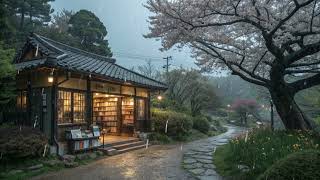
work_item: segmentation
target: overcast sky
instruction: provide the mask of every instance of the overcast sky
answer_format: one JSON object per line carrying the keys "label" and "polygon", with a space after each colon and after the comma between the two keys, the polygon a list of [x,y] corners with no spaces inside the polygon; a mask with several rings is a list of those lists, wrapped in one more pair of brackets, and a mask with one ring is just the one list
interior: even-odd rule
{"label": "overcast sky", "polygon": [[56,13],[61,11],[63,8],[69,10],[77,11],[81,9],[86,9],[95,13],[104,24],[106,26],[108,33],[107,38],[109,41],[110,45],[118,64],[122,65],[129,68],[133,66],[144,64],[146,59],[152,59],[152,61],[157,67],[162,69],[162,67],[165,63],[162,57],[172,56],[174,60],[170,63],[177,67],[181,65],[184,67],[196,67],[194,64],[194,60],[190,56],[190,50],[188,49],[181,50],[175,49],[165,52],[161,52],[159,49],[161,46],[160,42],[153,39],[144,39],[143,34],[148,34],[148,24],[147,19],[151,14],[143,5],[147,0],[56,0],[51,4]]}

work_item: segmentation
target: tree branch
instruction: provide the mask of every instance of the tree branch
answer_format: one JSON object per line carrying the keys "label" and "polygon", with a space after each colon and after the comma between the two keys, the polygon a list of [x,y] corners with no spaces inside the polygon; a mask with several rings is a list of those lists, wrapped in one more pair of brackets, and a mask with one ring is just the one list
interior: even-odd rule
{"label": "tree branch", "polygon": [[281,21],[276,25],[274,29],[270,31],[269,35],[272,36],[273,36],[273,35],[281,26],[285,24],[285,22],[289,20],[292,16],[294,16],[295,13],[301,8],[308,5],[314,1],[315,0],[309,0],[301,4],[298,4],[300,3],[296,0],[294,0],[295,6],[296,6],[291,12],[290,14],[283,19],[279,20]]}
{"label": "tree branch", "polygon": [[318,74],[317,74],[308,78],[303,79],[290,83],[289,84],[290,87],[292,87],[295,93],[301,90],[309,88],[320,84],[320,73]]}

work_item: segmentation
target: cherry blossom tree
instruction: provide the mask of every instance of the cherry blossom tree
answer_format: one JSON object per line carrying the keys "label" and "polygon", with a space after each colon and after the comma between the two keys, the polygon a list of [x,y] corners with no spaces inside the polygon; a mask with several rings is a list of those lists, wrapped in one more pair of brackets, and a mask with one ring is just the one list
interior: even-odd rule
{"label": "cherry blossom tree", "polygon": [[241,124],[243,124],[247,125],[247,119],[249,114],[254,115],[256,118],[258,114],[259,107],[256,101],[255,100],[245,99],[237,99],[232,103],[231,108],[240,116],[240,120]]}
{"label": "cherry blossom tree", "polygon": [[216,69],[228,69],[234,74],[249,82],[266,87],[269,91],[276,108],[287,129],[315,129],[314,123],[306,117],[294,100],[295,93],[308,88],[320,84],[320,61],[319,57],[320,45],[320,2],[316,0],[149,0],[145,6],[154,14],[149,17],[150,31],[145,37],[161,39],[163,50],[169,49],[174,46],[190,46],[197,61],[197,65],[206,70],[210,71]]}

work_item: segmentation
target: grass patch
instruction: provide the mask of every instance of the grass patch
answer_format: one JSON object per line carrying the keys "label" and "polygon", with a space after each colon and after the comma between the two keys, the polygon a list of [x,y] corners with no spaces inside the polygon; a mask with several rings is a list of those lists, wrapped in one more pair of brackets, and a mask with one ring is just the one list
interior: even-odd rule
{"label": "grass patch", "polygon": [[[57,156],[49,156],[44,158],[30,159],[26,159],[19,161],[11,162],[4,164],[6,163],[0,163],[0,179],[17,180],[21,180],[28,179],[32,177],[47,173],[52,172],[58,171],[66,168],[63,162],[59,160]],[[76,158],[75,161],[78,165],[79,166],[88,164],[103,157],[98,153],[94,152],[92,153],[96,153],[96,158],[90,158],[88,155],[87,158],[81,159]],[[33,170],[28,170],[27,168],[34,165],[42,164],[44,166],[43,167],[37,170],[31,171]],[[48,162],[50,161],[55,161],[59,162],[59,163],[52,165]],[[15,171],[18,170],[22,172]]]}
{"label": "grass patch", "polygon": [[[62,163],[54,166],[51,166],[45,163],[46,162],[51,160],[55,160],[58,158],[54,156],[49,156],[49,157],[33,159],[26,159],[18,161],[6,163],[1,163],[0,168],[1,172],[0,175],[0,179],[17,180],[21,180],[26,179],[42,174],[53,171],[57,171],[63,169],[64,165]],[[38,164],[43,164],[43,167],[37,170],[31,171],[33,170],[28,170],[25,168]],[[20,171],[15,171],[15,170],[19,170]]]}
{"label": "grass patch", "polygon": [[[217,167],[217,171],[223,176],[228,177],[236,177],[236,179],[255,179],[274,163],[292,153],[312,149],[319,150],[320,138],[310,132],[305,132],[297,131],[293,132],[285,131],[277,131],[273,132],[267,129],[257,129],[251,132],[250,132],[246,141],[244,136],[237,137],[236,139],[232,140],[227,144],[219,147],[214,154],[214,163]],[[245,166],[246,171],[238,169],[239,165],[243,170]]]}

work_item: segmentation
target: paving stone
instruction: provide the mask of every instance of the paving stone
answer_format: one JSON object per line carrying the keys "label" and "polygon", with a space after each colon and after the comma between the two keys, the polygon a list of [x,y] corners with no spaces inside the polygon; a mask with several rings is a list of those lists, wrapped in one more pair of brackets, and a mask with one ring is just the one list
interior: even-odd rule
{"label": "paving stone", "polygon": [[31,171],[39,169],[43,167],[43,164],[36,164],[38,165],[34,165],[27,168],[29,170],[33,170]]}
{"label": "paving stone", "polygon": [[213,164],[204,164],[203,167],[207,169],[216,169],[216,166]]}
{"label": "paving stone", "polygon": [[186,169],[193,169],[194,167],[194,165],[192,164],[186,164],[182,166]]}
{"label": "paving stone", "polygon": [[204,174],[209,176],[213,175],[217,175],[216,171],[212,169],[207,169]]}
{"label": "paving stone", "polygon": [[202,159],[213,160],[213,159],[212,155],[208,156],[209,155],[196,155],[191,157],[194,157],[192,158],[198,159]]}
{"label": "paving stone", "polygon": [[191,151],[189,152],[184,153],[184,155],[194,155],[198,153]]}
{"label": "paving stone", "polygon": [[184,159],[184,161],[182,161],[186,164],[190,164],[198,162],[194,159],[188,158],[189,159]]}
{"label": "paving stone", "polygon": [[202,159],[197,159],[198,162],[206,164],[211,164],[212,162],[212,160]]}
{"label": "paving stone", "polygon": [[70,155],[66,154],[67,155],[63,155],[62,158],[63,161],[72,162],[75,160],[75,156],[74,155]]}
{"label": "paving stone", "polygon": [[203,169],[197,168],[199,169],[192,169],[189,171],[196,175],[200,175],[204,172],[206,171]]}
{"label": "paving stone", "polygon": [[7,173],[10,175],[14,175],[20,173],[24,172],[22,171],[24,170],[12,170]]}
{"label": "paving stone", "polygon": [[220,180],[223,179],[218,176],[198,176],[198,179],[203,180]]}
{"label": "paving stone", "polygon": [[215,168],[217,167],[213,164],[212,160],[214,159],[213,152],[217,146],[223,145],[227,143],[228,143],[229,139],[230,139],[242,132],[242,130],[240,129],[232,128],[231,126],[231,132],[230,130],[222,135],[217,136],[209,138],[205,140],[196,141],[186,146],[186,151],[184,155],[184,161],[190,162],[197,161],[197,163],[191,163],[187,164],[184,166],[187,170],[195,175],[198,179],[205,180],[218,180],[223,179],[216,173]]}

